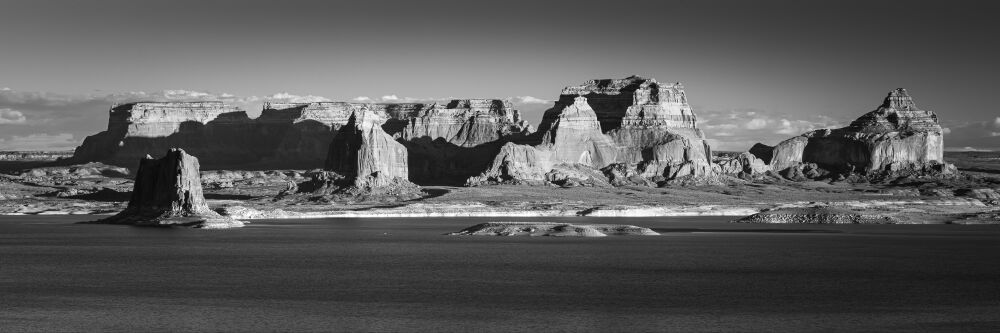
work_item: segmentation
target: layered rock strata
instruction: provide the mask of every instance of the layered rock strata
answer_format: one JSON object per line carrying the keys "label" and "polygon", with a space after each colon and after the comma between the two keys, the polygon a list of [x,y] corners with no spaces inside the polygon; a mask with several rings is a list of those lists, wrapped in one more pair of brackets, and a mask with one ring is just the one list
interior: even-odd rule
{"label": "layered rock strata", "polygon": [[367,108],[363,108],[352,114],[348,122],[338,133],[330,144],[326,167],[330,170],[350,178],[353,186],[360,188],[372,188],[386,186],[402,180],[407,180],[409,175],[408,166],[408,154],[405,146],[397,142],[382,129],[381,125],[385,122],[385,118],[376,111]]}
{"label": "layered rock strata", "polygon": [[242,227],[243,223],[221,215],[209,209],[202,192],[198,159],[181,149],[170,149],[162,159],[154,159],[148,155],[140,161],[130,201],[126,209],[116,215],[92,223],[113,224],[124,224],[144,226],[188,226],[202,228],[219,228]]}
{"label": "layered rock strata", "polygon": [[812,163],[830,174],[858,174],[872,176],[892,176],[954,173],[954,167],[943,162],[943,131],[934,112],[919,109],[905,89],[900,88],[891,91],[878,108],[860,117],[845,128],[812,131],[784,141],[773,147],[757,144],[750,151],[768,164],[771,168],[778,172]]}
{"label": "layered rock strata", "polygon": [[594,111],[588,104],[585,97],[577,97],[573,105],[567,106],[556,120],[541,134],[542,140],[537,146],[509,143],[502,147],[484,173],[469,179],[468,183],[472,185],[491,183],[510,182],[532,184],[541,184],[548,181],[562,181],[568,179],[552,179],[551,174],[558,168],[570,168],[574,165],[597,169],[615,162],[619,149],[610,138],[602,133]]}
{"label": "layered rock strata", "polygon": [[100,162],[122,166],[132,167],[135,160],[145,156],[147,151],[160,151],[175,147],[183,148],[195,155],[205,157],[207,163],[214,166],[238,164],[259,160],[262,146],[257,144],[264,140],[255,135],[255,124],[242,109],[220,102],[140,102],[115,105],[110,110],[108,127],[106,131],[87,137],[81,146],[77,147],[71,159],[72,163]]}
{"label": "layered rock strata", "polygon": [[[486,170],[478,176],[469,179],[469,185],[508,181],[536,182],[545,180],[534,175],[545,174],[555,165],[582,165],[597,169],[609,169],[619,173],[642,177],[644,183],[663,183],[672,181],[711,180],[715,174],[711,162],[711,151],[702,131],[695,126],[697,119],[687,102],[687,98],[681,83],[662,84],[653,79],[633,76],[625,79],[588,81],[584,85],[567,87],[553,107],[546,112],[529,148],[504,147]],[[618,184],[634,177],[616,177]],[[531,159],[522,161],[514,160],[520,156]],[[528,175],[535,178],[518,178]],[[537,169],[528,171],[529,166]]]}
{"label": "layered rock strata", "polygon": [[148,152],[178,146],[200,156],[209,169],[308,169],[324,167],[330,143],[354,112],[363,107],[385,119],[380,125],[387,134],[401,140],[413,152],[414,164],[420,167],[411,176],[421,179],[442,178],[460,182],[480,171],[505,141],[520,140],[531,130],[508,100],[469,99],[439,103],[358,103],[336,102],[292,103],[265,103],[261,117],[250,119],[242,109],[219,102],[144,102],[115,105],[111,108],[108,130],[89,137],[76,150],[69,164],[95,161],[125,166]]}
{"label": "layered rock strata", "polygon": [[422,183],[461,184],[465,179],[482,171],[505,142],[523,142],[532,129],[507,100],[489,99],[469,99],[467,100],[455,100],[442,104],[434,104],[427,108],[419,110],[408,122],[398,135],[399,139],[408,149],[410,158],[411,178]]}

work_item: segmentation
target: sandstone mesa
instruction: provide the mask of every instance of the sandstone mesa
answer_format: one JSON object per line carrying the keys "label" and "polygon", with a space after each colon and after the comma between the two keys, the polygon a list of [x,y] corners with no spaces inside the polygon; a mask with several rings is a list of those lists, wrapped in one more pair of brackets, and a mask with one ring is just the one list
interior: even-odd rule
{"label": "sandstone mesa", "polygon": [[[954,188],[934,187],[934,183],[962,177],[953,165],[943,162],[943,131],[934,112],[919,109],[904,89],[892,89],[881,105],[844,128],[811,131],[770,146],[758,144],[745,153],[713,153],[681,83],[662,83],[652,78],[634,77],[592,80],[564,88],[536,129],[523,120],[510,101],[499,99],[456,99],[439,103],[357,103],[351,102],[265,103],[261,116],[251,119],[244,110],[221,102],[138,102],[114,105],[110,110],[107,130],[87,138],[70,156],[55,163],[72,167],[41,167],[22,172],[23,179],[41,179],[50,174],[71,180],[52,183],[59,188],[45,195],[78,199],[119,197],[128,191],[112,182],[97,182],[89,189],[74,187],[80,177],[128,173],[115,165],[135,169],[135,161],[152,152],[179,148],[197,157],[208,170],[201,172],[207,188],[230,197],[261,198],[259,189],[244,193],[241,187],[280,183],[281,190],[269,193],[267,202],[240,208],[238,201],[224,211],[240,216],[266,217],[371,216],[526,216],[530,214],[644,216],[673,216],[708,204],[722,211],[753,213],[761,208],[701,202],[701,206],[660,206],[619,202],[588,206],[584,203],[551,210],[549,204],[496,203],[481,207],[438,203],[422,206],[414,201],[454,191],[455,186],[465,186],[475,193],[487,193],[511,184],[548,187],[659,188],[699,191],[730,187],[722,193],[743,193],[745,188],[798,187],[793,183],[868,184],[915,184],[890,190],[903,195],[959,196],[987,202],[998,201],[988,183],[974,182]],[[324,209],[317,204],[399,202],[396,206],[375,207],[359,212]],[[784,215],[769,214],[754,221],[804,221],[822,215],[786,209]],[[147,191],[141,165],[151,163],[144,159],[137,172],[136,191]],[[852,214],[827,214],[829,221],[852,221]],[[206,206],[194,205],[198,208],[180,213],[170,210],[166,214],[205,214]],[[313,211],[272,209],[272,207],[316,206]],[[57,156],[10,153],[28,160]],[[16,192],[3,198],[26,198]],[[16,211],[33,211],[27,206]]]}

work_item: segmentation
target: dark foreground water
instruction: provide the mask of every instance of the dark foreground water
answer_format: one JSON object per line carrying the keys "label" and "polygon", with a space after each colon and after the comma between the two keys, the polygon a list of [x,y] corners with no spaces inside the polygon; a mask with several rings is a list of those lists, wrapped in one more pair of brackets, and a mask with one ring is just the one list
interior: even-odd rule
{"label": "dark foreground water", "polygon": [[[89,217],[0,217],[0,331],[534,331],[879,331],[1000,331],[1000,226],[907,225],[864,226],[731,225],[723,218],[650,218],[502,219],[498,218],[348,219],[259,221],[242,229],[219,231],[71,224]],[[479,222],[500,220],[555,220],[634,224],[655,228],[665,235],[579,239],[441,235]]]}

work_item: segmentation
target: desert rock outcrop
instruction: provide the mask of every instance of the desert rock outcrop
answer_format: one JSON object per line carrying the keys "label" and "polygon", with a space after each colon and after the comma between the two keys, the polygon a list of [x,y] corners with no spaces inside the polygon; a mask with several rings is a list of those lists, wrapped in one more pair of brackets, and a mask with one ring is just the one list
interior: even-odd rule
{"label": "desert rock outcrop", "polygon": [[[653,79],[632,76],[624,79],[592,80],[582,85],[567,87],[553,107],[546,111],[530,149],[505,146],[486,170],[478,176],[469,179],[469,185],[507,181],[535,182],[545,180],[534,175],[545,174],[555,165],[582,165],[597,169],[606,169],[611,166],[618,173],[637,175],[645,180],[641,183],[696,180],[701,181],[710,180],[716,175],[711,163],[711,151],[702,132],[696,125],[696,117],[688,104],[683,87],[680,83],[662,84]],[[632,177],[618,178],[616,183],[621,183],[628,179],[639,180]],[[518,157],[532,158],[517,162]],[[541,168],[528,171],[527,166]],[[531,175],[531,179],[517,178]]]}
{"label": "desert rock outcrop", "polygon": [[407,180],[409,175],[408,166],[408,156],[406,147],[397,142],[381,128],[386,119],[377,112],[366,108],[362,108],[352,114],[348,122],[338,133],[330,144],[327,162],[327,169],[350,178],[353,186],[361,188],[371,188],[389,185],[400,179]]}
{"label": "desert rock outcrop", "polygon": [[791,168],[795,168],[804,163],[811,163],[833,174],[858,174],[877,177],[910,175],[947,174],[954,172],[954,167],[943,162],[943,131],[934,112],[919,109],[905,89],[899,88],[891,91],[878,108],[860,117],[845,128],[817,130],[784,141],[773,147],[758,144],[751,149],[751,153],[763,160],[774,170],[779,172]]}
{"label": "desert rock outcrop", "polygon": [[715,169],[715,173],[736,176],[742,178],[749,178],[766,173],[772,169],[761,159],[749,152],[744,152],[734,156],[719,157],[714,162],[713,168]]}
{"label": "desert rock outcrop", "polygon": [[181,149],[170,149],[163,158],[157,159],[147,156],[140,161],[131,198],[126,209],[117,215],[92,223],[113,224],[124,224],[146,226],[189,226],[201,228],[219,228],[242,227],[243,223],[221,215],[209,209],[202,192],[198,159]]}
{"label": "desert rock outcrop", "polygon": [[410,170],[411,179],[425,183],[461,184],[465,179],[482,171],[505,142],[522,142],[531,131],[531,127],[520,116],[509,101],[494,99],[463,99],[450,101],[443,104],[433,104],[429,107],[419,110],[407,123],[398,136],[409,152]]}
{"label": "desert rock outcrop", "polygon": [[785,224],[894,224],[899,222],[894,218],[886,215],[863,212],[856,212],[849,209],[829,207],[800,207],[796,208],[781,208],[768,210],[733,221],[739,223],[762,223]]}
{"label": "desert rock outcrop", "polygon": [[393,104],[386,103],[376,104],[338,102],[290,103],[265,103],[260,117],[252,120],[242,109],[220,102],[140,102],[115,105],[110,110],[108,130],[88,137],[74,153],[71,163],[100,162],[129,167],[133,161],[144,156],[146,152],[178,147],[202,157],[202,163],[210,169],[228,168],[257,169],[303,169],[318,168],[324,165],[329,144],[339,128],[345,125],[352,113],[363,106],[383,114],[389,120],[382,125],[400,132],[412,117],[429,105],[419,103]]}
{"label": "desert rock outcrop", "polygon": [[255,119],[249,118],[244,110],[221,102],[141,102],[115,105],[110,109],[108,130],[89,137],[76,150],[68,163],[102,162],[122,166],[129,166],[148,152],[178,147],[202,157],[202,164],[210,169],[311,169],[324,167],[331,142],[353,113],[363,108],[381,116],[383,122],[379,124],[386,133],[406,144],[416,169],[411,170],[411,178],[437,180],[445,179],[460,183],[481,171],[504,142],[522,140],[532,130],[508,101],[493,99],[460,99],[442,103],[355,103],[351,102],[265,103],[261,115]]}

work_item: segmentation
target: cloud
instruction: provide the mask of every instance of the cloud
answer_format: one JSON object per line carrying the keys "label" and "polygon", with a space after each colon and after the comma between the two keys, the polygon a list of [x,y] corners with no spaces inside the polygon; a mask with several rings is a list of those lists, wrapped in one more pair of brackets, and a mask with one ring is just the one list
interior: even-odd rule
{"label": "cloud", "polygon": [[514,100],[515,103],[524,104],[547,104],[552,103],[552,101],[534,97],[532,96],[517,96]]}
{"label": "cloud", "polygon": [[55,135],[45,134],[31,134],[23,136],[12,136],[8,138],[0,138],[0,150],[25,150],[29,151],[44,150],[50,151],[59,150],[71,150],[79,144],[72,134],[66,133],[53,134]]}
{"label": "cloud", "polygon": [[[185,101],[210,100],[227,102],[239,106],[246,106],[257,97],[240,97],[233,94],[180,89],[172,89],[152,92],[136,91],[109,93],[69,94],[23,91],[8,88],[0,91],[0,138],[7,149],[17,149],[19,145],[25,145],[19,149],[32,149],[43,147],[66,148],[58,146],[67,142],[58,140],[66,138],[82,138],[106,129],[108,119],[107,113],[112,104],[142,101]],[[41,143],[47,139],[48,144]]]}
{"label": "cloud", "polygon": [[384,95],[378,98],[370,98],[366,96],[360,96],[353,99],[353,101],[367,103],[443,103],[457,98],[453,97],[402,97],[395,94],[387,94],[389,95]]}
{"label": "cloud", "polygon": [[1000,117],[993,117],[995,118],[982,121],[964,122],[953,122],[947,123],[944,132],[944,143],[947,150],[1000,150]]}
{"label": "cloud", "polygon": [[204,92],[185,90],[164,90],[163,94],[166,99],[174,100],[191,99],[203,99],[208,98],[213,95],[208,93]]}
{"label": "cloud", "polygon": [[307,95],[298,95],[292,94],[285,92],[280,92],[267,97],[265,99],[276,102],[299,103],[326,102],[330,101],[330,99],[321,96]]}
{"label": "cloud", "polygon": [[749,108],[722,110],[710,110],[697,112],[699,119],[699,126],[706,134],[715,150],[726,151],[745,151],[755,143],[759,142],[772,145],[796,135],[819,129],[842,127],[842,122],[826,116],[797,116],[764,110]]}
{"label": "cloud", "polygon": [[0,124],[22,124],[26,122],[26,118],[22,112],[8,108],[0,108]]}
{"label": "cloud", "polygon": [[745,124],[743,128],[750,130],[757,130],[762,129],[766,127],[768,123],[766,119],[759,118],[755,118]]}

